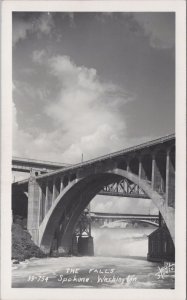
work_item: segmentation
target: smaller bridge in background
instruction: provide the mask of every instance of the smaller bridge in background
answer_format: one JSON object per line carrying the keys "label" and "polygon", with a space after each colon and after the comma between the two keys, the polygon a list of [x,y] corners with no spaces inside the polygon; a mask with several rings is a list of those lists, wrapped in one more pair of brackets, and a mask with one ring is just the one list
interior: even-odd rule
{"label": "smaller bridge in background", "polygon": [[60,169],[65,168],[70,166],[70,164],[61,163],[57,163],[49,161],[45,161],[33,159],[23,158],[17,157],[13,157],[12,160],[12,171],[23,172],[29,173],[32,171],[38,172],[39,173],[35,175],[37,175]]}
{"label": "smaller bridge in background", "polygon": [[86,236],[90,237],[91,235],[91,228],[95,227],[98,228],[103,228],[105,227],[110,228],[114,228],[119,227],[124,229],[130,226],[137,227],[139,223],[152,225],[156,227],[160,227],[163,223],[163,218],[162,220],[161,214],[156,215],[138,214],[127,214],[111,213],[91,212],[89,207],[87,207],[81,215],[77,223],[77,225],[75,231],[75,235],[80,237],[81,236]]}
{"label": "smaller bridge in background", "polygon": [[90,212],[89,215],[91,219],[91,221],[95,222],[99,222],[101,224],[112,222],[129,221],[136,221],[144,223],[147,223],[155,226],[159,226],[159,215],[155,215],[137,214],[128,214],[110,213],[92,212]]}

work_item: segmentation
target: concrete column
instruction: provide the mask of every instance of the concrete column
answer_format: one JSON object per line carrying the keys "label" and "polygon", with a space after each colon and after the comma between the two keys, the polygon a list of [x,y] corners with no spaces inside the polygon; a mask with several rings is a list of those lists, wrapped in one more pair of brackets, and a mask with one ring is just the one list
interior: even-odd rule
{"label": "concrete column", "polygon": [[152,181],[152,186],[153,190],[157,191],[158,193],[162,193],[164,189],[164,182],[158,167],[156,161],[155,156],[153,156],[152,161],[152,178],[151,183]]}
{"label": "concrete column", "polygon": [[139,178],[142,179],[146,179],[147,178],[146,175],[145,171],[143,167],[142,161],[140,158],[139,165]]}
{"label": "concrete column", "polygon": [[63,178],[61,178],[60,189],[60,193],[62,191],[64,187],[63,182]]}
{"label": "concrete column", "polygon": [[48,198],[49,200],[48,201],[49,205],[48,210],[49,210],[52,204],[52,199],[53,201],[52,197],[53,199],[53,183],[50,182],[50,183],[48,187]]}
{"label": "concrete column", "polygon": [[43,198],[42,200],[42,194],[43,194],[41,186],[40,185],[39,192],[39,197],[40,201],[39,199],[40,203],[40,219],[39,223],[41,224],[42,221],[44,216],[43,215],[43,200],[42,202]]}
{"label": "concrete column", "polygon": [[34,242],[34,243],[38,245],[39,239],[39,235],[38,237],[39,232],[40,216],[40,208],[41,194],[41,190],[39,185],[36,180],[35,176],[31,175],[28,185],[28,209],[27,228],[28,230],[31,235]]}
{"label": "concrete column", "polygon": [[78,249],[77,236],[74,234],[72,238],[72,250],[71,251],[73,255],[78,255]]}
{"label": "concrete column", "polygon": [[47,182],[46,187],[46,192],[45,207],[45,214],[47,214],[47,213],[50,208],[52,204],[53,190],[53,186],[51,182]]}
{"label": "concrete column", "polygon": [[53,187],[52,198],[52,204],[54,202],[57,197],[57,191],[55,179],[54,179],[53,183]]}
{"label": "concrete column", "polygon": [[48,183],[46,185],[46,189],[45,202],[45,215],[46,215],[48,211],[49,203],[48,204],[49,200],[49,197],[48,196],[49,192]]}
{"label": "concrete column", "polygon": [[155,188],[155,163],[156,165],[155,161],[155,157],[153,154],[152,159],[152,173],[151,184],[153,191]]}
{"label": "concrete column", "polygon": [[160,211],[159,212],[159,227],[163,226],[162,225],[162,217]]}
{"label": "concrete column", "polygon": [[40,183],[40,225],[43,220],[45,216],[45,208],[46,192],[46,188],[44,183]]}
{"label": "concrete column", "polygon": [[171,160],[171,155],[170,151],[167,151],[166,168],[166,201],[167,205],[171,207],[175,207],[175,170]]}

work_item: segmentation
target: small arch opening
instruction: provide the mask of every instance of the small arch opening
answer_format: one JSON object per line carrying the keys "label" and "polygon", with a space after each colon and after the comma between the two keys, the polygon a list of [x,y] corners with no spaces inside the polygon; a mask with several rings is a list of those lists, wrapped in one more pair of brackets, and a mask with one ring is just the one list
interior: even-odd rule
{"label": "small arch opening", "polygon": [[57,177],[55,181],[55,185],[58,193],[59,195],[60,191],[61,181],[59,177]]}
{"label": "small arch opening", "polygon": [[160,193],[165,193],[166,189],[166,151],[162,150],[159,150],[156,154],[155,158],[156,164],[157,167],[161,177],[159,189],[160,189]]}
{"label": "small arch opening", "polygon": [[134,173],[134,174],[138,175],[139,171],[139,161],[137,157],[135,157],[130,160],[129,165],[130,172]]}
{"label": "small arch opening", "polygon": [[142,156],[142,161],[141,159],[142,163],[143,169],[145,173],[145,178],[149,180],[150,181],[151,181],[152,175],[152,159],[151,155],[147,154],[146,154]]}
{"label": "small arch opening", "polygon": [[123,161],[119,161],[117,164],[117,166],[119,169],[126,170],[127,168],[127,163],[124,159]]}
{"label": "small arch opening", "polygon": [[170,157],[172,165],[175,171],[175,147],[172,147],[171,151],[170,152]]}
{"label": "small arch opening", "polygon": [[71,182],[76,179],[76,174],[71,174],[70,177],[70,182]]}
{"label": "small arch opening", "polygon": [[53,192],[53,181],[51,179],[48,183],[48,189],[50,194],[54,193]]}
{"label": "small arch opening", "polygon": [[63,186],[66,187],[67,186],[69,181],[68,176],[64,176],[63,181]]}

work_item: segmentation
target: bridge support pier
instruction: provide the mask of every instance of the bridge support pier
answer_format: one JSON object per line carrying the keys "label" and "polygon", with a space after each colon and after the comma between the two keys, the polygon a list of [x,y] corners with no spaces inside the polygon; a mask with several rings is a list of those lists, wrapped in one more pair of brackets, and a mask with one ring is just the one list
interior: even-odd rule
{"label": "bridge support pier", "polygon": [[168,151],[167,153],[166,164],[166,199],[167,205],[174,208],[175,206],[175,173],[174,158],[174,154],[172,151]]}
{"label": "bridge support pier", "polygon": [[27,224],[27,228],[32,237],[33,242],[37,245],[39,245],[39,235],[40,215],[41,189],[39,185],[36,181],[36,180],[35,176],[31,174],[28,185],[28,211]]}
{"label": "bridge support pier", "polygon": [[77,236],[74,234],[72,238],[72,249],[71,250],[73,255],[77,256],[78,254],[78,243]]}
{"label": "bridge support pier", "polygon": [[94,250],[93,237],[89,236],[90,237],[86,237],[80,236],[78,239],[78,254],[85,256],[93,256],[94,254]]}
{"label": "bridge support pier", "polygon": [[166,225],[163,225],[153,232],[148,236],[148,249],[147,260],[150,261],[162,262],[163,261],[168,261],[172,262],[175,261],[175,250],[174,245]]}

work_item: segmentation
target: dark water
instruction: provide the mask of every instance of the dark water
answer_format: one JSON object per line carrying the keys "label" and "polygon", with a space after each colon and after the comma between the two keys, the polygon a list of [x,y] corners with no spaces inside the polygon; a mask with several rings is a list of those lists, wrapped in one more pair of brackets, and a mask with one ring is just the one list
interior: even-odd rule
{"label": "dark water", "polygon": [[71,257],[49,258],[39,259],[33,258],[17,265],[13,265],[12,276],[12,287],[45,288],[145,288],[155,288],[170,289],[174,288],[174,272],[168,268],[163,269],[163,265],[159,263],[148,262],[146,259],[148,243],[147,240],[147,235],[151,233],[156,228],[151,226],[144,228],[105,228],[95,229],[91,232],[94,238],[94,245],[95,257]]}

